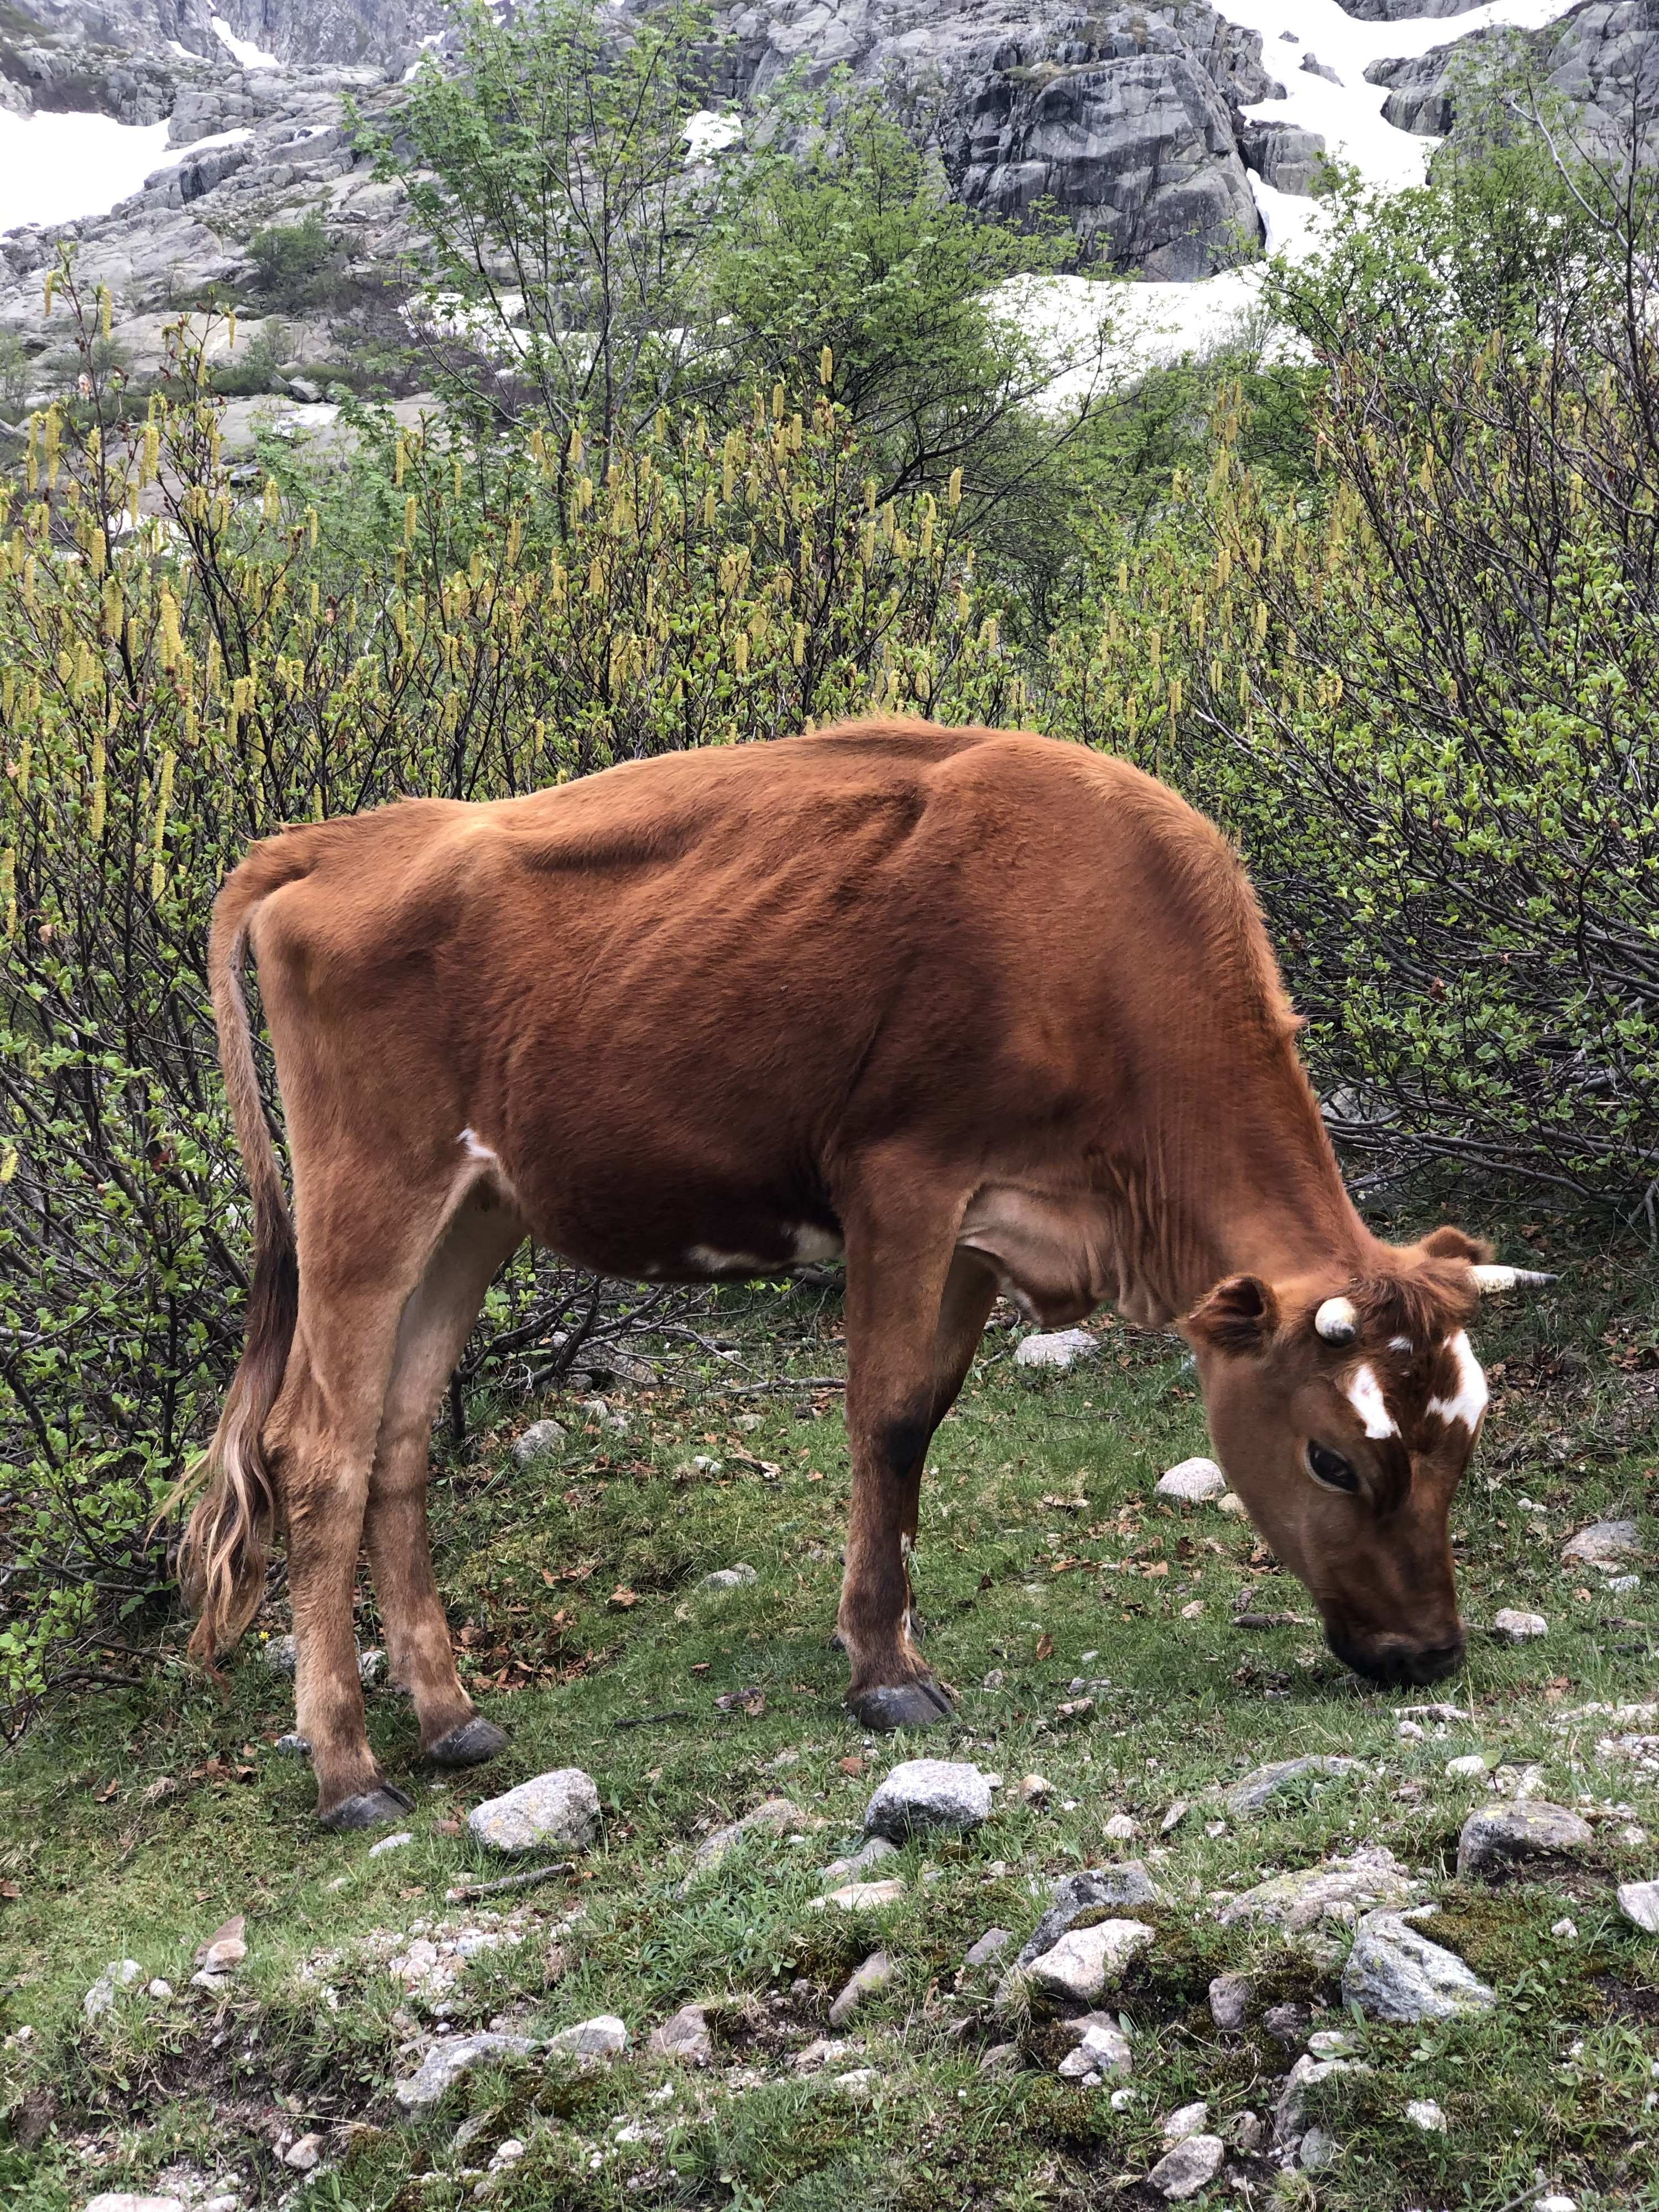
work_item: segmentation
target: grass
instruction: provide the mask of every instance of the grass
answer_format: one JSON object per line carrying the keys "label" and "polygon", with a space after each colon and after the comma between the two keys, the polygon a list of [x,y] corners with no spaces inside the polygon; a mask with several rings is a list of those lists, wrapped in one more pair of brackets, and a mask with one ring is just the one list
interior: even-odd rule
{"label": "grass", "polygon": [[[1495,1404],[1480,1460],[1454,1510],[1467,1616],[1482,1625],[1506,1603],[1547,1615],[1548,1638],[1514,1650],[1475,1633],[1465,1673],[1441,1691],[1474,1716],[1402,1741],[1390,1694],[1358,1686],[1308,1626],[1241,1631],[1234,1607],[1312,1616],[1305,1596],[1229,1515],[1158,1502],[1157,1473],[1206,1444],[1193,1371],[1176,1342],[1104,1323],[1099,1359],[1060,1381],[1032,1381],[996,1332],[930,1457],[916,1578],[933,1663],[962,1693],[950,1738],[866,1739],[841,1709],[845,1662],[830,1645],[848,1486],[835,1395],[719,1395],[705,1377],[621,1396],[625,1436],[567,1399],[544,1407],[572,1425],[567,1449],[523,1470],[507,1449],[525,1408],[444,1457],[433,1486],[441,1582],[481,1702],[514,1729],[513,1750],[484,1772],[434,1780],[414,1765],[408,1710],[387,1692],[369,1700],[376,1750],[418,1799],[409,1844],[386,1854],[314,1831],[309,1771],[275,1749],[292,1720],[289,1689],[250,1643],[219,1691],[163,1658],[138,1688],[61,1710],[0,1765],[0,2198],[20,2212],[65,2212],[104,2189],[166,2187],[169,2171],[241,2199],[440,2212],[473,2201],[494,2148],[511,2136],[526,2149],[484,2191],[500,2207],[1022,2208],[1161,2203],[1143,2185],[1170,2109],[1202,2097],[1215,2127],[1248,2109],[1267,2118],[1295,2053],[1261,2026],[1260,2006],[1288,1999],[1351,2031],[1366,2069],[1322,2083],[1313,2108],[1345,2148],[1314,2174],[1243,2156],[1209,2197],[1344,2211],[1500,2206],[1543,2178],[1586,2206],[1658,2207],[1659,1946],[1617,1912],[1613,1882],[1659,1874],[1656,1777],[1637,1759],[1598,1756],[1605,1722],[1563,1723],[1585,1702],[1636,1700],[1659,1687],[1650,1585],[1613,1595],[1558,1565],[1570,1530],[1617,1512],[1650,1522],[1656,1339],[1641,1260],[1579,1249],[1549,1300],[1482,1316]],[[1144,1856],[1161,1889],[1157,1940],[1123,1986],[1136,2069],[1125,2108],[1054,2077],[1054,2032],[1033,2027],[1022,2071],[981,2074],[996,1970],[962,1971],[964,1949],[994,1923],[1024,1938],[1058,1875],[1129,1854]],[[1341,1929],[1305,1941],[1216,1922],[1217,1897],[1364,1839],[1389,1844],[1440,1905],[1431,1927],[1498,1990],[1492,2014],[1428,2029],[1340,2017]],[[433,2118],[405,2122],[389,2094],[432,2017],[386,1970],[383,1931],[479,1921],[494,1905],[506,1941],[467,1967],[445,2000],[453,2030],[494,2021],[537,2038],[604,2011],[629,2024],[634,2055],[585,2076],[538,2059],[468,2076]],[[857,1836],[868,1794],[890,1762],[924,1750],[974,1759],[1004,1778],[993,1819],[965,1842],[906,1848],[903,1899],[880,1917],[815,1912],[822,1867]],[[460,1825],[469,1805],[539,1771],[569,1764],[594,1776],[605,1812],[603,1838],[571,1877],[477,1906],[445,1905],[446,1887],[491,1874]],[[1485,1787],[1444,1767],[1466,1751],[1542,1767],[1544,1794],[1598,1814],[1591,1861],[1558,1881],[1484,1890],[1455,1879],[1457,1830]],[[835,1371],[834,1298],[729,1292],[720,1321],[753,1352],[816,1376]],[[1258,1820],[1225,1820],[1208,1791],[1261,1762],[1310,1751],[1351,1754],[1364,1771],[1286,1794]],[[848,2028],[848,2055],[823,2073],[794,2069],[848,1973],[879,1944],[897,1971]],[[648,2029],[688,2000],[711,2007],[716,2063],[696,2074],[644,2057]],[[754,1833],[688,1883],[701,1836],[780,1793],[799,1808],[794,1838]],[[220,1997],[188,1988],[195,1946],[232,1913],[246,1914],[249,1956]],[[91,2024],[81,2001],[105,1963],[130,1956],[179,1993],[168,2003],[133,1990]],[[1218,2036],[1205,2001],[1211,1975],[1253,1972],[1259,2005],[1242,2035]],[[322,2167],[302,2186],[277,2147],[313,2130],[325,2137]],[[1425,2134],[1404,2117],[1412,2099],[1438,2101],[1449,2129]],[[716,1595],[698,1578],[740,1559],[757,1579]],[[864,2102],[835,2083],[852,2066],[875,2069]],[[1127,1811],[1138,1839],[1109,1844],[1103,1822]]]}

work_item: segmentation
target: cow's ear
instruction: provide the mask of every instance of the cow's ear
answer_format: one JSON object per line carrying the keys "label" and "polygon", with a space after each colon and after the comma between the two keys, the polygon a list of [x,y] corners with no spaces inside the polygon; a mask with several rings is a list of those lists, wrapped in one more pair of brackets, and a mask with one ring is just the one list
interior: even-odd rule
{"label": "cow's ear", "polygon": [[1423,1240],[1421,1249],[1426,1256],[1437,1259],[1464,1260],[1473,1264],[1487,1264],[1493,1259],[1494,1247],[1486,1240],[1471,1237],[1454,1226],[1445,1225],[1436,1230]]}
{"label": "cow's ear", "polygon": [[1264,1351],[1278,1327],[1279,1304],[1272,1286],[1256,1275],[1241,1274],[1224,1279],[1212,1290],[1181,1325],[1183,1334],[1194,1342],[1200,1340],[1218,1350],[1242,1355],[1258,1354]]}

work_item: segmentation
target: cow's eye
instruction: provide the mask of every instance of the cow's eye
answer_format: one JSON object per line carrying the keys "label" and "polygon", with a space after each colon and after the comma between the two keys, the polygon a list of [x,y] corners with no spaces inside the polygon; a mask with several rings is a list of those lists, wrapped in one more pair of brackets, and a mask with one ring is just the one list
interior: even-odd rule
{"label": "cow's eye", "polygon": [[1307,1447],[1307,1462],[1310,1472],[1316,1482],[1329,1489],[1349,1493],[1358,1492],[1359,1480],[1352,1466],[1340,1455],[1316,1441],[1310,1441]]}

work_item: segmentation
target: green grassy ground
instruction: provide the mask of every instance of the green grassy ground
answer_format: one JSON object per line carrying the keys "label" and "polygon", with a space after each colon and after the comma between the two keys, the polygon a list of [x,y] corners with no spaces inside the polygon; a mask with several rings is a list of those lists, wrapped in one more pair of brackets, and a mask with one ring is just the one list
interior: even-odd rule
{"label": "green grassy ground", "polygon": [[[1156,1501],[1158,1473],[1205,1444],[1200,1403],[1180,1346],[1104,1323],[1100,1358],[1062,1381],[1030,1381],[995,1333],[931,1457],[916,1577],[933,1664],[962,1693],[955,1729],[900,1741],[863,1738],[840,1709],[844,1662],[830,1645],[848,1480],[834,1395],[627,1392],[625,1437],[556,1401],[544,1408],[577,1424],[562,1454],[520,1470],[507,1449],[523,1411],[456,1455],[434,1484],[441,1583],[483,1705],[514,1729],[514,1749],[488,1771],[434,1782],[414,1766],[408,1710],[388,1692],[369,1700],[376,1749],[418,1799],[409,1845],[386,1854],[313,1830],[309,1770],[274,1748],[292,1722],[288,1688],[249,1647],[221,1692],[163,1663],[137,1689],[58,1713],[0,1766],[0,2199],[32,2212],[79,2207],[100,2190],[194,2186],[200,2195],[438,2212],[475,2198],[495,2146],[511,2136],[525,2154],[483,2188],[495,2205],[971,2208],[1141,2204],[1170,2109],[1204,2098],[1214,2127],[1247,2108],[1268,2118],[1295,2052],[1264,2030],[1260,2008],[1277,1997],[1350,2029],[1370,2069],[1322,2084],[1313,2107],[1344,2148],[1316,2174],[1239,2156],[1208,2196],[1324,2208],[1498,2208],[1543,2179],[1588,2206],[1659,2206],[1659,1946],[1618,1914],[1612,1884],[1659,1875],[1659,1776],[1638,1757],[1598,1757],[1606,1722],[1563,1723],[1578,1706],[1659,1693],[1655,1583],[1613,1594],[1558,1560],[1573,1528],[1619,1512],[1650,1536],[1659,1361],[1642,1260],[1628,1254],[1574,1261],[1559,1294],[1482,1316],[1495,1402],[1480,1460],[1454,1512],[1471,1648],[1465,1673],[1432,1693],[1369,1691],[1326,1655],[1304,1596],[1233,1516]],[[605,1808],[604,1838],[574,1875],[496,1901],[507,1941],[467,1967],[447,1997],[453,2031],[496,2021],[535,2038],[605,2011],[629,2024],[634,2055],[585,2077],[537,2060],[469,2077],[430,2119],[403,2121],[389,2092],[434,2021],[385,1969],[386,1931],[489,1923],[444,1889],[491,1873],[459,1826],[469,1805],[539,1771],[570,1764],[594,1776]],[[1129,1855],[1144,1857],[1164,1896],[1120,2003],[1135,2041],[1132,2101],[1057,2080],[1053,2037],[1034,2029],[1018,2072],[981,2075],[994,1971],[961,1972],[964,1949],[994,1923],[1024,1938],[1057,1875]],[[1489,2014],[1428,2030],[1340,2018],[1341,1930],[1310,1944],[1217,1923],[1219,1896],[1364,1840],[1388,1844],[1440,1903],[1431,1926],[1499,1992]],[[972,1759],[1005,1778],[993,1818],[965,1843],[905,1850],[903,1899],[879,1918],[811,1911],[823,1864],[857,1837],[868,1795],[890,1763],[923,1751]],[[1458,1826],[1486,1788],[1444,1767],[1466,1751],[1541,1766],[1547,1796],[1598,1814],[1589,1861],[1553,1882],[1480,1891],[1454,1878]],[[732,1333],[781,1342],[798,1374],[836,1371],[834,1299],[729,1297]],[[1206,1792],[1262,1761],[1318,1750],[1364,1764],[1253,1820],[1225,1820]],[[848,1972],[879,1943],[897,1971],[845,2031],[848,2054],[824,2072],[794,2069]],[[687,2000],[712,2007],[715,2063],[696,2074],[641,2056],[649,2028]],[[681,1893],[699,1837],[775,1794],[799,1808],[792,1832],[751,1837]],[[189,1988],[195,1946],[233,1913],[246,1914],[248,1956],[221,1996]],[[129,1956],[174,1987],[171,2002],[132,1990],[88,2025],[82,1998],[105,1963]],[[1256,1976],[1257,2010],[1241,2035],[1219,2035],[1205,2002],[1210,1977],[1230,1968]],[[1544,1613],[1549,1636],[1512,1650],[1477,1632],[1504,1604]],[[1437,1695],[1474,1716],[1402,1741],[1394,1708]],[[314,2130],[323,2164],[303,2185],[276,2148]],[[755,1583],[715,1595],[698,1577],[742,1559]],[[1265,1631],[1235,1624],[1241,1591],[1253,1610],[1304,1617]],[[1425,2134],[1404,2112],[1422,2098],[1443,2106],[1447,2132]],[[873,2067],[862,2102],[834,2076]],[[1103,1835],[1117,1813],[1139,1824],[1132,1842]]]}

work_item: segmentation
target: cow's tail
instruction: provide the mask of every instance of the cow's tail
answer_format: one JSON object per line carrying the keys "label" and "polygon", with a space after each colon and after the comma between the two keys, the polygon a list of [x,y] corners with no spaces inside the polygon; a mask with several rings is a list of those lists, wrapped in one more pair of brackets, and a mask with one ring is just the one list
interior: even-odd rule
{"label": "cow's tail", "polygon": [[283,1382],[296,1323],[299,1282],[295,1236],[259,1089],[242,978],[252,920],[260,901],[282,884],[308,873],[313,855],[302,832],[287,835],[255,849],[228,879],[216,901],[209,951],[209,975],[223,1079],[254,1210],[254,1266],[246,1316],[243,1351],[211,1443],[163,1503],[158,1519],[193,1496],[197,1498],[179,1549],[179,1575],[186,1599],[199,1612],[189,1650],[208,1668],[245,1632],[263,1600],[267,1553],[276,1520],[276,1496],[261,1435]]}

